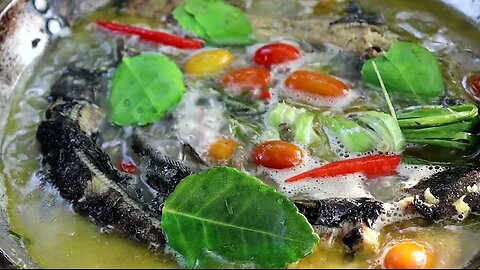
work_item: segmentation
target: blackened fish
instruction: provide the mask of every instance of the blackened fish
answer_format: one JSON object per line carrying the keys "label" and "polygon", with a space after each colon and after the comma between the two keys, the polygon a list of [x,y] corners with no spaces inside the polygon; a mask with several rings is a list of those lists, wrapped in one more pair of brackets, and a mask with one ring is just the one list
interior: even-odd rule
{"label": "blackened fish", "polygon": [[47,113],[47,120],[41,123],[37,132],[37,138],[40,143],[44,162],[49,170],[53,183],[59,190],[61,195],[72,202],[75,210],[90,216],[98,223],[105,226],[111,226],[117,231],[137,240],[149,242],[157,247],[163,246],[165,240],[162,232],[158,213],[146,210],[138,201],[123,190],[120,184],[131,181],[130,176],[120,172],[112,164],[109,157],[96,143],[95,136],[98,132],[98,126],[101,121],[102,113],[97,106],[93,104],[95,92],[101,89],[97,74],[81,69],[73,70],[69,68],[60,77],[52,88],[52,104]]}

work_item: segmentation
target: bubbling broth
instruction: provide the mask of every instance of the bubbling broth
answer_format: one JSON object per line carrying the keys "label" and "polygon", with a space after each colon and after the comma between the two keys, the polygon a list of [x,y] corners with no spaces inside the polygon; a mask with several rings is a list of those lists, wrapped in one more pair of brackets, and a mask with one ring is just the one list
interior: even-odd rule
{"label": "bubbling broth", "polygon": [[[463,268],[477,253],[480,234],[475,201],[478,188],[475,183],[479,173],[474,153],[477,148],[476,113],[472,113],[452,124],[443,122],[438,126],[451,129],[463,126],[452,140],[448,132],[432,135],[436,124],[424,133],[402,124],[405,107],[428,110],[425,103],[387,89],[391,99],[387,102],[383,91],[368,85],[362,67],[372,59],[390,55],[390,38],[425,47],[437,60],[445,91],[427,105],[457,106],[476,112],[476,93],[471,83],[480,73],[478,29],[444,7],[432,1],[360,1],[355,5],[346,1],[229,1],[243,8],[257,39],[241,44],[218,44],[208,41],[205,48],[181,49],[152,43],[135,36],[126,36],[100,28],[94,22],[111,21],[183,34],[186,30],[161,9],[154,13],[154,6],[110,6],[96,12],[73,27],[71,35],[53,41],[38,63],[25,74],[18,86],[3,137],[1,166],[8,197],[7,205],[11,235],[19,238],[40,268],[176,268],[180,266],[250,267],[263,266],[261,261],[246,262],[214,250],[209,261],[188,265],[188,256],[179,251],[166,227],[167,240],[154,234],[170,200],[179,191],[173,187],[156,186],[151,177],[164,173],[161,184],[173,184],[176,176],[187,179],[213,167],[231,167],[258,178],[278,190],[275,194],[295,203],[305,224],[307,219],[320,242],[297,259],[283,263],[288,268],[384,268],[388,250],[397,244],[408,241],[419,243],[430,253],[435,268]],[[143,105],[132,104],[126,92],[119,96],[123,103],[112,106],[112,96],[124,61],[148,54],[166,56],[183,74],[181,98],[156,120],[147,120]],[[65,171],[75,180],[75,163],[61,167],[55,156],[65,157],[72,153],[92,174],[92,179],[112,178],[114,183],[97,182],[97,187],[114,189],[121,195],[111,207],[121,214],[107,220],[89,199],[96,192],[94,184],[85,184],[82,199],[58,182]],[[386,156],[400,159],[391,173],[382,162],[380,173],[367,168],[335,174],[333,168],[296,182],[284,182],[310,170],[342,161]],[[62,140],[42,129],[44,123],[55,123],[63,118],[78,124],[83,136],[64,143],[71,149],[62,152]],[[255,63],[261,48],[280,43],[282,52],[276,65]],[[63,88],[68,86],[73,96],[77,85],[95,90],[95,97],[67,98]],[[315,82],[292,78],[298,70],[305,70],[322,82],[313,90],[308,90]],[[379,45],[367,48],[351,35],[365,35]],[[138,122],[124,125],[114,121],[123,107],[121,121],[139,114]],[[389,137],[380,137],[378,125],[394,118],[394,127],[384,128]],[[232,74],[230,87],[225,76],[246,67],[251,68],[248,75]],[[268,156],[278,145],[274,141],[288,143],[278,155]],[[152,162],[159,154],[169,157],[160,166]],[[231,208],[225,198],[226,211],[233,216],[242,212]],[[176,78],[171,70],[158,65],[158,71]],[[330,27],[319,39],[322,23]],[[91,143],[99,151],[80,148]],[[119,201],[132,208],[123,213]],[[448,183],[440,178],[442,174],[454,178]],[[144,69],[136,75],[146,77],[149,69]],[[207,56],[195,63],[194,59],[203,53]],[[143,216],[134,222],[132,212]],[[173,82],[168,81],[162,88],[172,88]],[[397,111],[397,120],[390,115],[391,109]],[[45,137],[57,142],[59,146],[46,142]],[[138,225],[137,230],[128,227],[129,222]],[[331,219],[321,215],[332,210]],[[384,75],[387,87],[392,76]],[[257,87],[267,80],[268,87]],[[240,80],[248,80],[245,89]],[[53,95],[59,89],[61,99]],[[408,141],[402,146],[396,139]],[[381,60],[376,60],[382,74]],[[465,168],[457,164],[474,164]],[[380,27],[376,20],[386,21]]]}

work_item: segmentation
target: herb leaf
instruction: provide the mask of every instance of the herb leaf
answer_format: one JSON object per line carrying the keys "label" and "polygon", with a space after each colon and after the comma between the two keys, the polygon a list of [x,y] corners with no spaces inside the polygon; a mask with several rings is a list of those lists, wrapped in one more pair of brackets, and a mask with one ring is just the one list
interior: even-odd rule
{"label": "herb leaf", "polygon": [[141,125],[152,123],[161,119],[169,109],[178,104],[185,92],[185,88],[183,80],[183,74],[174,62],[168,58],[159,54],[142,54],[134,57],[124,57],[113,77],[112,87],[109,99],[111,110],[111,120],[115,123],[122,126],[127,126],[136,124]]}
{"label": "herb leaf", "polygon": [[442,95],[445,88],[441,71],[437,60],[433,54],[423,47],[414,43],[402,42],[395,42],[391,47],[389,51],[382,56],[369,60],[363,65],[362,72],[364,83],[371,84],[380,87],[380,83],[373,64],[374,60],[378,68],[379,72],[385,84],[387,91],[403,95],[414,97],[423,102],[428,103],[434,102]]}
{"label": "herb leaf", "polygon": [[257,266],[268,268],[279,268],[296,261],[312,252],[318,240],[318,236],[314,233],[312,227],[298,211],[295,205],[282,195],[276,192],[274,188],[266,185],[256,178],[231,168],[223,167],[217,167],[189,176],[182,181],[167,200],[163,209],[162,224],[169,246],[183,256],[187,267],[205,267],[217,258],[217,264],[227,262],[231,264],[240,263],[253,263]]}
{"label": "herb leaf", "polygon": [[253,29],[246,15],[242,10],[227,3],[221,0],[187,0],[184,4],[177,7],[172,14],[177,21],[183,28],[212,43],[223,45],[241,45],[253,43]]}

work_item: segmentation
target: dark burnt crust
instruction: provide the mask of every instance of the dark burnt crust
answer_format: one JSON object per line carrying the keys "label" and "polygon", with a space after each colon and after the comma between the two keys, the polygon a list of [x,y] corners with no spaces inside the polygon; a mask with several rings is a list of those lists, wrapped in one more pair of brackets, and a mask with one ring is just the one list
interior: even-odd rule
{"label": "dark burnt crust", "polygon": [[345,223],[349,222],[353,224],[364,224],[371,227],[380,215],[380,214],[384,213],[383,203],[369,198],[348,199],[332,198],[333,199],[328,199],[312,201],[299,201],[295,202],[299,212],[303,214],[312,225],[318,225],[328,227],[342,227]]}

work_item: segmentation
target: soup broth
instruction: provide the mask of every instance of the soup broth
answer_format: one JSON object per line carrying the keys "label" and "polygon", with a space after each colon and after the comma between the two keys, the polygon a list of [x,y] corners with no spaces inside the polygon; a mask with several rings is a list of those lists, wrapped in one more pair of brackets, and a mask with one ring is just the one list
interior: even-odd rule
{"label": "soup broth", "polygon": [[[95,101],[102,108],[108,108],[107,96],[115,69],[112,64],[115,60],[117,35],[97,30],[93,23],[98,20],[120,22],[162,29],[167,26],[159,18],[153,19],[112,7],[107,7],[94,13],[72,28],[72,35],[53,41],[38,63],[26,73],[18,87],[4,132],[2,147],[3,159],[0,165],[7,192],[7,205],[11,234],[19,239],[40,268],[173,268],[179,266],[172,256],[150,251],[147,246],[110,231],[110,227],[99,227],[87,217],[75,213],[69,201],[63,199],[42,168],[42,157],[35,135],[48,107],[51,87],[65,66],[76,63],[104,72],[101,78],[104,88]],[[433,1],[361,0],[360,4],[365,10],[383,14],[390,29],[404,39],[422,45],[434,53],[440,62],[446,87],[445,100],[461,102],[476,102],[465,82],[470,75],[480,71],[478,53],[480,31],[462,17]],[[382,252],[394,243],[409,240],[425,244],[433,250],[438,268],[464,267],[479,250],[477,245],[480,235],[478,220],[474,216],[461,223],[437,223],[421,219],[404,220],[383,227],[380,232],[379,250],[363,250],[351,256],[345,252],[340,238],[322,239],[313,253],[287,268],[381,268]],[[244,160],[248,158],[243,153],[236,156],[245,170],[275,185],[280,192],[288,196],[301,195],[312,191],[319,200],[332,190],[339,190],[337,195],[347,197],[368,192],[383,201],[396,199],[400,194],[397,182],[405,183],[446,168],[433,165],[402,166],[402,173],[365,186],[361,177],[354,181],[345,180],[349,192],[343,192],[342,180],[333,185],[320,181],[288,185],[282,181],[310,167],[317,167],[336,154],[343,153],[344,159],[358,156],[345,150],[340,143],[335,150],[335,142],[331,142],[332,152],[326,151],[311,156],[302,167],[287,172],[258,169]],[[302,48],[314,48],[309,56],[292,64],[289,68],[307,66],[315,70],[324,71],[346,80],[358,91],[350,97],[350,102],[329,104],[321,109],[315,108],[311,99],[301,100],[291,97],[285,99],[302,108],[314,108],[314,110],[354,112],[369,109],[389,111],[381,92],[364,92],[355,58],[351,53],[345,53],[336,46],[312,44],[286,37],[282,33],[271,40],[290,42]],[[220,93],[209,89],[222,79],[225,72],[206,79],[186,76],[187,94],[173,112],[183,119],[179,123],[215,120],[206,132],[192,125],[178,126],[180,134],[193,134],[193,138],[185,135],[185,140],[196,146],[196,150],[203,159],[208,156],[208,144],[197,142],[200,132],[205,132],[204,137],[237,136],[228,121],[215,118],[229,108],[219,100]],[[249,3],[246,13],[276,18],[295,17],[302,13],[306,17],[333,15],[343,15],[348,1],[311,1],[305,4],[294,1],[275,1],[265,0]],[[115,163],[125,157],[131,157],[137,164],[141,164],[130,148],[132,130],[103,121],[101,128],[102,148]],[[182,67],[191,54],[131,38],[125,38],[125,46],[139,52],[159,52],[167,55]],[[429,161],[463,162],[462,153],[439,147],[410,147],[407,152]],[[250,61],[251,53],[267,42],[246,46],[223,46],[236,56],[232,68],[245,66]],[[160,148],[178,154],[178,150],[167,148],[171,138],[161,133],[168,125],[167,119],[144,129],[153,135]],[[200,97],[206,98],[212,105],[205,118],[195,118]],[[275,81],[285,81],[285,75],[274,72]],[[269,139],[268,127],[259,134],[259,138]],[[282,2],[283,9],[277,8],[275,2]],[[246,142],[244,148],[252,147],[253,142]],[[280,98],[273,95],[272,104]],[[358,189],[350,185],[360,183]]]}

